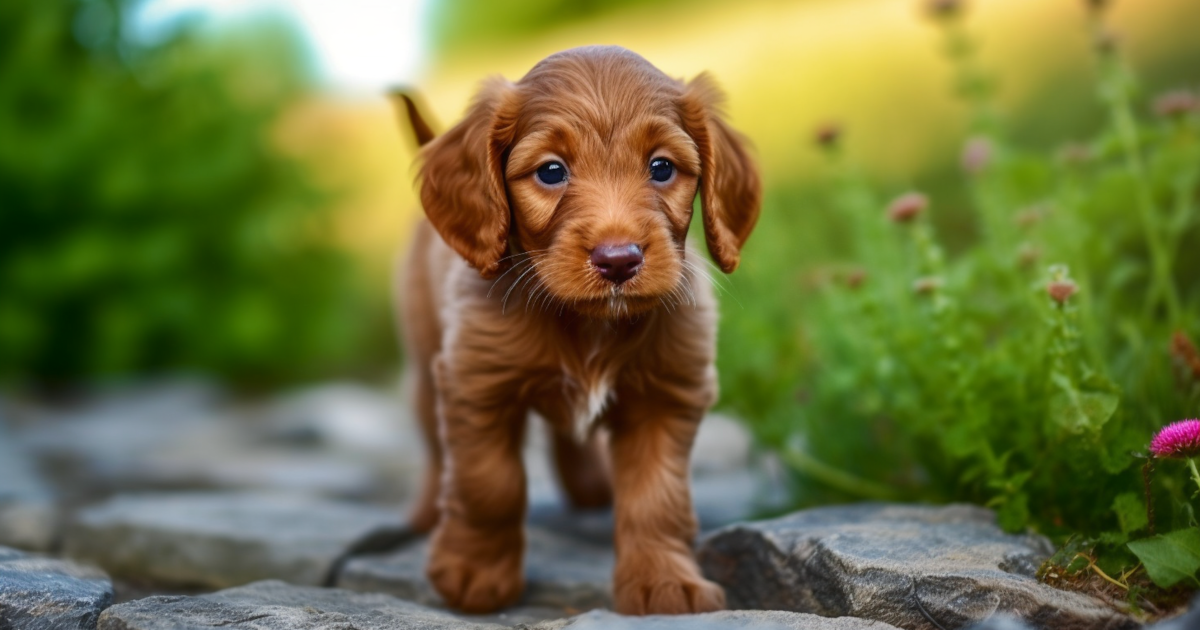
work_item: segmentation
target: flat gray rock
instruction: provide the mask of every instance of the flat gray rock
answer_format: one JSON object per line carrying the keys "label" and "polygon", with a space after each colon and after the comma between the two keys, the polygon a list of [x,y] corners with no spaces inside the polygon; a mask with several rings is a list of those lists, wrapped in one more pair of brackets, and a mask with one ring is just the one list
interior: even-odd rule
{"label": "flat gray rock", "polygon": [[[559,536],[535,527],[526,529],[527,542],[525,556],[526,590],[521,604],[529,606],[582,610],[611,606],[611,574],[614,560],[612,549]],[[430,605],[439,605],[442,601],[425,577],[425,564],[428,552],[428,539],[422,540],[389,554],[354,557],[346,562],[337,579],[336,586],[359,591],[388,593],[404,599]]]}
{"label": "flat gray rock", "polygon": [[896,630],[894,626],[882,622],[846,617],[829,618],[811,614],[782,611],[726,611],[694,615],[629,617],[598,610],[568,619],[552,621],[533,626],[529,630],[685,630],[737,630],[741,629],[766,630]]}
{"label": "flat gray rock", "polygon": [[218,627],[249,628],[256,630],[497,630],[507,627],[499,624],[472,621],[383,594],[357,593],[336,589],[296,586],[277,581],[266,581],[199,596],[156,596],[112,606],[99,619],[99,630],[186,630]]}
{"label": "flat gray rock", "polygon": [[1015,618],[1007,615],[997,615],[981,622],[970,626],[967,630],[1031,630],[1030,626]]}
{"label": "flat gray rock", "polygon": [[8,548],[0,548],[0,628],[7,630],[90,630],[95,628],[101,612],[113,603],[113,589],[110,580],[99,570],[67,561],[27,556]]}
{"label": "flat gray rock", "polygon": [[0,544],[33,551],[49,551],[57,538],[58,517],[54,497],[50,489],[37,472],[34,461],[16,447],[15,440],[0,419]]}
{"label": "flat gray rock", "polygon": [[1088,596],[1059,590],[1037,582],[1033,573],[1053,549],[1043,537],[1006,535],[994,523],[992,511],[964,505],[937,507],[875,504],[809,509],[779,519],[728,526],[703,539],[698,555],[705,574],[725,587],[730,607],[812,612],[827,617],[849,616],[877,620],[912,629],[960,628],[999,614],[1011,615],[1037,628],[1133,629],[1141,625]]}
{"label": "flat gray rock", "polygon": [[250,493],[179,493],[120,496],[78,514],[65,535],[64,554],[99,564],[114,575],[176,586],[228,587],[265,579],[282,579],[295,584],[324,585],[343,556],[369,538],[402,529],[402,516],[398,511],[304,496]]}
{"label": "flat gray rock", "polygon": [[1187,611],[1176,617],[1148,626],[1146,630],[1192,630],[1196,628],[1200,628],[1200,595],[1193,596],[1193,598]]}
{"label": "flat gray rock", "polygon": [[401,420],[402,404],[392,396],[349,384],[324,386],[254,406],[223,401],[217,391],[198,382],[147,382],[124,391],[92,396],[65,408],[28,406],[23,412],[23,428],[12,435],[20,450],[37,457],[45,469],[54,471],[53,481],[68,503],[84,503],[104,496],[133,492],[195,490],[299,492],[349,499],[381,498],[396,503],[411,493],[421,467],[420,442]]}

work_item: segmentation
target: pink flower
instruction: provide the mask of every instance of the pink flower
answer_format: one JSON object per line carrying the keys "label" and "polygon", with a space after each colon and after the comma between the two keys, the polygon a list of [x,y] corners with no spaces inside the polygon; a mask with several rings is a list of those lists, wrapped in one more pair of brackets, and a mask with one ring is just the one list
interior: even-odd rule
{"label": "pink flower", "polygon": [[1189,458],[1200,455],[1200,420],[1194,419],[1189,419],[1171,423],[1159,431],[1152,440],[1150,446],[1150,452],[1154,457],[1177,458]]}
{"label": "pink flower", "polygon": [[915,192],[909,192],[898,197],[891,202],[887,209],[887,215],[890,220],[896,223],[908,223],[912,221],[920,214],[927,209],[929,202],[925,195]]}
{"label": "pink flower", "polygon": [[968,140],[964,147],[961,159],[962,168],[968,173],[974,175],[983,172],[992,161],[993,151],[993,144],[986,137],[975,137]]}
{"label": "pink flower", "polygon": [[1185,90],[1177,90],[1161,94],[1154,102],[1153,107],[1156,114],[1162,117],[1182,117],[1194,111],[1200,111],[1200,98]]}
{"label": "pink flower", "polygon": [[1046,288],[1049,295],[1054,301],[1063,306],[1070,297],[1078,291],[1078,287],[1072,282],[1068,280],[1053,280],[1047,284]]}

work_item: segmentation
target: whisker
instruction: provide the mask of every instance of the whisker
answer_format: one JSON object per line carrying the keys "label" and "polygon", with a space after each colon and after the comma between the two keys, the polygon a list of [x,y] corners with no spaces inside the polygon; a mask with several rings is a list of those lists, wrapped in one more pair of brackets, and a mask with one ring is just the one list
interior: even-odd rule
{"label": "whisker", "polygon": [[714,283],[720,285],[728,287],[731,294],[737,287],[716,264],[701,255],[695,255],[693,260],[698,260],[712,270],[712,274],[706,274]]}
{"label": "whisker", "polygon": [[547,249],[527,250],[515,253],[505,257],[501,258],[498,262],[502,262],[506,260],[520,256],[532,256],[550,251],[548,248]]}
{"label": "whisker", "polygon": [[[696,265],[694,261],[685,259],[684,264],[690,269],[708,279],[711,285],[716,289],[734,301],[741,308],[745,308],[739,298],[732,282],[722,276],[715,277],[703,268]],[[700,257],[699,259],[716,269],[714,264]]]}
{"label": "whisker", "polygon": [[532,258],[528,258],[517,262],[492,282],[486,295],[486,297],[490,298],[491,294],[497,283],[498,283],[506,276],[514,270],[532,261]]}
{"label": "whisker", "polygon": [[524,256],[527,258],[513,262],[513,265],[493,281],[488,290],[487,297],[491,296],[492,291],[499,282],[506,276],[514,270],[529,262],[540,255],[550,251],[547,247],[546,249],[528,250],[512,254],[499,259],[500,263],[512,259]]}
{"label": "whisker", "polygon": [[532,262],[529,266],[513,283],[504,294],[502,301],[502,315],[505,313],[507,300],[512,292],[520,285],[523,278],[524,278],[532,271],[536,268],[536,259],[531,259]]}

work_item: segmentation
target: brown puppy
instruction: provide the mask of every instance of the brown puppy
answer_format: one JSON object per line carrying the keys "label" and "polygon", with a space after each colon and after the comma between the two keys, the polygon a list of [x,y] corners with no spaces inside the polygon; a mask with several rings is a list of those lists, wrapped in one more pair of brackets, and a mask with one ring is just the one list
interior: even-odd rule
{"label": "brown puppy", "polygon": [[[528,412],[535,411],[552,427],[556,460],[564,489],[575,506],[605,505],[615,497],[615,604],[626,614],[677,613],[715,610],[724,607],[722,588],[702,578],[691,551],[696,525],[688,487],[689,453],[699,422],[716,397],[714,358],[716,308],[703,262],[684,248],[695,196],[699,191],[707,246],[722,271],[732,272],[759,212],[761,189],[758,174],[741,140],[719,117],[719,92],[705,75],[686,84],[670,78],[634,53],[615,47],[586,47],[556,54],[539,63],[519,83],[492,80],[483,87],[464,120],[423,148],[419,193],[429,221],[420,225],[401,285],[403,330],[416,383],[416,401],[431,455],[425,487],[411,518],[417,529],[434,529],[427,576],[449,605],[471,612],[489,612],[516,602],[523,589],[522,556],[526,485],[520,450]],[[608,432],[607,451],[594,430],[600,425]]]}

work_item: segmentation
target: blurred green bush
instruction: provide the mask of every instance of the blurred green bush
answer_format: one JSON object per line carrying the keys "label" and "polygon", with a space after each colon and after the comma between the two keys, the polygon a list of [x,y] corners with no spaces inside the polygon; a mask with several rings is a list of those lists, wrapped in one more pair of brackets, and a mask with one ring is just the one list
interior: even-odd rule
{"label": "blurred green bush", "polygon": [[[974,114],[956,184],[923,196],[886,193],[838,155],[836,128],[827,129],[820,140],[830,158],[830,181],[820,190],[773,191],[740,269],[733,300],[724,300],[720,356],[723,402],[749,421],[759,438],[790,467],[797,505],[866,499],[974,502],[994,507],[1007,530],[1031,528],[1056,536],[1080,535],[1107,549],[1105,561],[1114,567],[1137,565],[1123,544],[1151,533],[1197,527],[1196,501],[1181,462],[1158,461],[1146,486],[1142,475],[1147,445],[1157,428],[1200,411],[1200,283],[1200,93],[1182,90],[1153,101],[1141,91],[1095,9],[1092,17],[1098,52],[1097,93],[1109,120],[1090,140],[1051,151],[1024,148],[1011,141],[1007,123],[991,109],[991,82],[978,63],[963,16],[940,17],[959,92]],[[934,216],[970,226],[966,237],[947,239]],[[825,263],[797,270],[802,257],[824,256]]]}
{"label": "blurred green bush", "polygon": [[246,387],[339,372],[392,345],[366,343],[381,330],[363,315],[368,306],[349,259],[329,242],[330,193],[314,185],[305,166],[275,149],[270,134],[281,113],[311,90],[303,49],[287,25],[265,19],[217,34],[185,22],[154,43],[140,43],[128,31],[134,3],[121,0],[41,0],[0,3],[0,308],[0,380],[22,383],[59,383],[174,370],[213,372]]}

